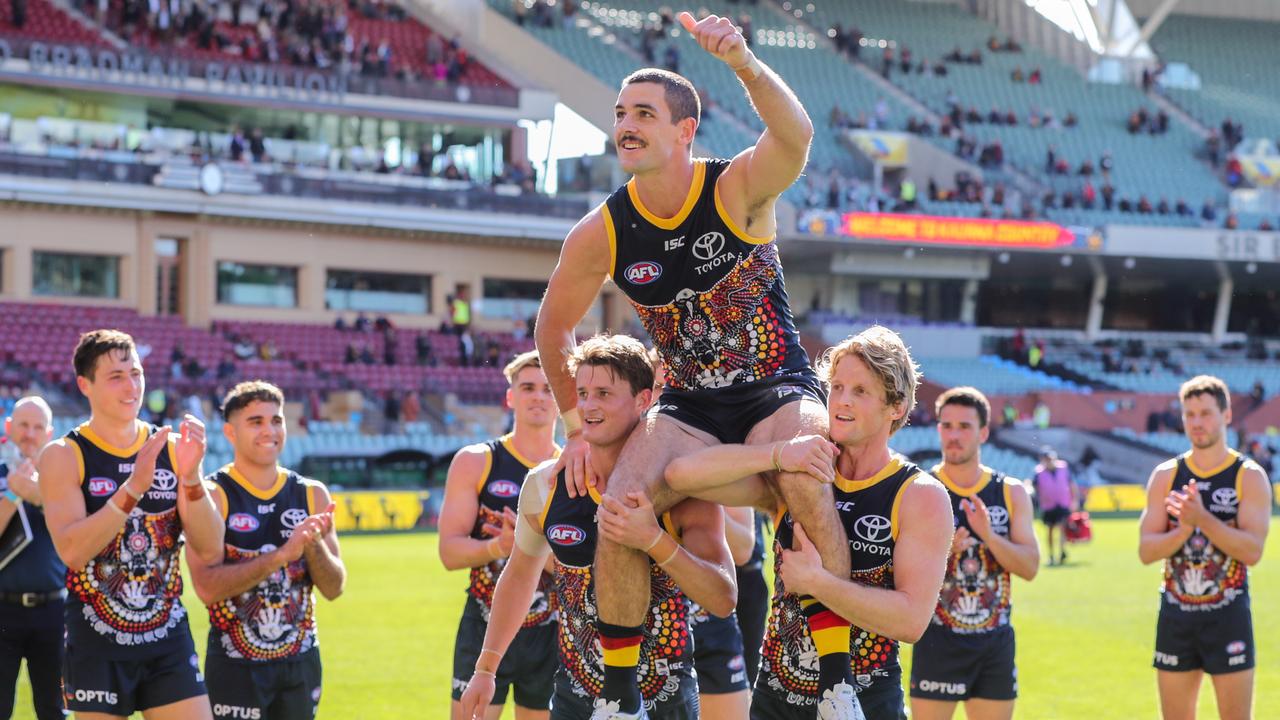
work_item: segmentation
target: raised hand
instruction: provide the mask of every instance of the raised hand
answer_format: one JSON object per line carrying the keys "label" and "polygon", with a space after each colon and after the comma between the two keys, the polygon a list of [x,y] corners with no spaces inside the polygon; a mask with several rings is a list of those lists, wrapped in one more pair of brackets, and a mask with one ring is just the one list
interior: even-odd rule
{"label": "raised hand", "polygon": [[177,465],[174,469],[180,479],[187,481],[193,477],[198,479],[201,463],[205,455],[206,447],[205,426],[201,421],[192,415],[186,414],[179,426],[179,437],[175,444],[175,459]]}
{"label": "raised hand", "polygon": [[135,457],[133,473],[125,483],[131,492],[138,495],[143,495],[149,490],[154,480],[156,462],[160,453],[166,448],[170,431],[170,426],[162,426],[144,442]]}
{"label": "raised hand", "polygon": [[679,13],[678,20],[685,30],[690,33],[703,49],[735,70],[741,69],[749,64],[754,57],[740,31],[729,18],[709,15],[701,20],[696,20],[688,11]]}
{"label": "raised hand", "polygon": [[991,533],[991,523],[989,511],[984,501],[975,495],[962,501],[961,507],[965,514],[969,526],[973,534],[983,541],[988,541]]}

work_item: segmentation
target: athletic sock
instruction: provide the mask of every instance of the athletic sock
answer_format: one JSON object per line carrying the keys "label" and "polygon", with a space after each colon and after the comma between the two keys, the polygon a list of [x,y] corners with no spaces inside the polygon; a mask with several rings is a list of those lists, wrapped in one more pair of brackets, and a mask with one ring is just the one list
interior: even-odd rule
{"label": "athletic sock", "polygon": [[810,630],[818,656],[819,674],[818,697],[822,697],[824,691],[830,689],[843,682],[853,685],[850,657],[850,622],[831,611],[810,596],[800,596],[800,604]]}
{"label": "athletic sock", "polygon": [[613,625],[598,621],[597,626],[603,651],[604,679],[601,695],[605,700],[618,702],[620,711],[626,713],[639,712],[642,700],[637,678],[637,669],[644,626],[629,627]]}

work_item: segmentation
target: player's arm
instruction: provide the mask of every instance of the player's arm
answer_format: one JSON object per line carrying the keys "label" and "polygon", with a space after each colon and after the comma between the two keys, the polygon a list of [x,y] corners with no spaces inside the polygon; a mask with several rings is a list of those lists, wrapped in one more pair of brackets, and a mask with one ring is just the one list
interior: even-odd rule
{"label": "player's arm", "polygon": [[[696,22],[689,13],[681,13],[680,21],[706,51],[727,64],[744,84],[750,100],[766,128],[755,145],[736,156],[720,180],[721,199],[734,217],[752,217],[759,213],[768,216],[768,223],[773,224],[772,213],[760,213],[798,178],[806,163],[814,130],[812,122],[795,94],[777,74],[757,59],[730,19],[712,15]],[[756,235],[773,234],[772,226],[767,233],[752,231]]]}
{"label": "player's arm", "polygon": [[1147,487],[1147,501],[1140,519],[1140,532],[1139,555],[1142,564],[1150,564],[1170,557],[1185,543],[1195,529],[1192,525],[1183,523],[1171,524],[1168,520],[1166,501],[1169,495],[1176,466],[1176,461],[1170,460],[1156,467],[1149,479]]}
{"label": "player's arm", "polygon": [[672,522],[680,529],[681,540],[679,545],[661,538],[650,553],[687,596],[717,617],[728,617],[737,605],[737,588],[731,553],[725,538],[724,514],[718,505],[695,499],[685,499],[671,511]]}
{"label": "player's arm", "polygon": [[749,507],[724,507],[725,538],[727,543],[735,566],[741,566],[749,561],[754,550],[755,540],[755,531],[754,510]]}
{"label": "player's arm", "polygon": [[1245,465],[1241,479],[1236,526],[1232,527],[1203,508],[1203,499],[1198,499],[1202,506],[1195,523],[1205,535],[1219,550],[1249,566],[1257,564],[1262,556],[1269,527],[1271,503],[1271,490],[1266,473],[1255,463],[1249,462]]}
{"label": "player's arm", "polygon": [[489,460],[488,450],[482,445],[472,445],[457,452],[448,471],[444,498],[438,524],[440,558],[447,570],[455,570],[479,567],[510,553],[501,546],[500,538],[476,539],[470,536],[479,513],[478,486]]}
{"label": "player's arm", "polygon": [[612,268],[613,257],[604,207],[600,206],[584,217],[569,233],[562,247],[559,261],[548,282],[547,290],[540,305],[535,328],[535,341],[543,369],[562,417],[569,418],[565,429],[567,439],[558,464],[566,470],[567,489],[571,497],[587,494],[587,482],[595,483],[586,459],[587,445],[578,435],[582,423],[578,417],[576,384],[567,367],[567,359],[576,346],[575,329],[589,311]]}
{"label": "player's arm", "polygon": [[834,576],[823,568],[820,556],[799,525],[795,526],[798,550],[783,552],[783,581],[788,591],[810,594],[834,612],[859,627],[904,642],[916,642],[925,630],[936,607],[951,543],[953,522],[949,496],[941,484],[931,478],[920,477],[903,491],[899,516],[901,525],[893,554],[893,589],[876,588]]}
{"label": "player's arm", "polygon": [[836,447],[825,438],[816,435],[797,438],[786,442],[752,445],[716,445],[679,457],[669,463],[664,473],[666,482],[675,492],[728,506],[753,507],[775,515],[779,508],[778,499],[763,474],[779,470],[808,473],[819,481],[833,482]]}
{"label": "player's arm", "polygon": [[316,533],[308,533],[309,537],[305,538],[303,555],[307,562],[307,568],[313,584],[326,599],[332,601],[341,595],[345,587],[347,576],[345,565],[341,558],[340,549],[333,519],[335,505],[326,487],[319,482],[309,481],[308,486],[312,508],[324,508],[307,519],[318,518],[321,530]]}
{"label": "player's arm", "polygon": [[[1008,538],[991,531],[989,514],[985,521],[973,522],[973,515],[985,513],[986,508],[965,511],[970,517],[970,526],[987,547],[1000,565],[1013,574],[1026,580],[1032,580],[1038,572],[1040,557],[1039,546],[1033,530],[1033,511],[1030,498],[1022,484],[1006,480],[1008,488],[1010,522]],[[975,496],[973,500],[979,505],[983,501]]]}
{"label": "player's arm", "polygon": [[67,439],[55,441],[43,449],[37,463],[44,497],[46,523],[59,558],[73,571],[80,571],[121,532],[129,512],[152,484],[156,459],[166,444],[164,433],[156,433],[143,444],[135,459],[134,472],[108,500],[104,506],[91,515],[87,514],[80,486],[82,480],[75,450]]}
{"label": "player's arm", "polygon": [[177,507],[190,556],[197,558],[206,564],[216,564],[223,558],[225,525],[220,511],[214,503],[202,479],[201,464],[206,451],[205,428],[203,423],[188,413],[180,424],[178,439],[169,443],[168,449],[173,467],[178,476],[181,488],[178,494]]}
{"label": "player's arm", "polygon": [[[187,547],[188,564],[194,588],[198,598],[207,606],[249,591],[278,570],[301,557],[309,535],[319,533],[320,521],[309,518],[297,526],[284,546],[239,563],[225,563],[225,556],[216,563],[208,564]],[[225,499],[220,489],[213,485],[208,492],[221,517],[226,508]]]}

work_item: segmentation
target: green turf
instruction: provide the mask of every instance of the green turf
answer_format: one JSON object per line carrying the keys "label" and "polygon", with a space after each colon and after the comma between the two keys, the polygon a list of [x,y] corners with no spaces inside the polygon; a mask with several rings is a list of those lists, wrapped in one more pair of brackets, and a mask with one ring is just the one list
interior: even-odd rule
{"label": "green turf", "polygon": [[[1043,569],[1034,583],[1017,583],[1013,595],[1021,694],[1018,717],[1035,719],[1151,718],[1156,716],[1155,678],[1150,663],[1157,606],[1158,566],[1142,567],[1136,557],[1136,520],[1096,520],[1094,543],[1074,549],[1068,567]],[[437,560],[435,535],[345,537],[342,548],[350,572],[347,593],[334,604],[319,599],[318,616],[326,687],[319,717],[331,720],[401,718],[446,719],[454,634],[462,603],[466,574],[445,572]],[[1255,709],[1257,718],[1280,718],[1280,619],[1265,610],[1280,606],[1280,533],[1274,533],[1262,564],[1252,572],[1254,618],[1259,657]],[[202,651],[207,624],[204,613],[193,612],[192,628]],[[32,718],[25,680],[20,685],[18,719]],[[1206,685],[1201,695],[1201,717],[1216,717],[1211,693]],[[196,610],[199,602],[188,592],[187,607]]]}

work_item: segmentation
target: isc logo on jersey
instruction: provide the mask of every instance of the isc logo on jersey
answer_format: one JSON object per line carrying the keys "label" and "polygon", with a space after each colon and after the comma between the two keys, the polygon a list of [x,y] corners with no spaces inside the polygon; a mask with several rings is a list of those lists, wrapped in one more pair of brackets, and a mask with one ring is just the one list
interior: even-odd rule
{"label": "isc logo on jersey", "polygon": [[118,488],[117,482],[110,478],[100,477],[93,477],[88,480],[87,485],[90,494],[96,497],[101,497],[113,494]]}
{"label": "isc logo on jersey", "polygon": [[511,480],[499,480],[489,484],[489,490],[492,495],[503,498],[509,498],[518,496],[520,491],[520,486]]}
{"label": "isc logo on jersey", "polygon": [[562,546],[574,546],[580,544],[586,540],[586,532],[582,529],[575,526],[564,524],[558,524],[551,527],[547,532],[547,536],[550,541]]}
{"label": "isc logo on jersey", "polygon": [[635,285],[647,285],[657,280],[662,275],[662,267],[657,263],[650,261],[639,261],[628,266],[624,271],[624,278],[629,282]]}
{"label": "isc logo on jersey", "polygon": [[251,532],[258,529],[260,525],[259,521],[251,515],[246,513],[237,513],[230,516],[227,525],[230,529],[239,532]]}

